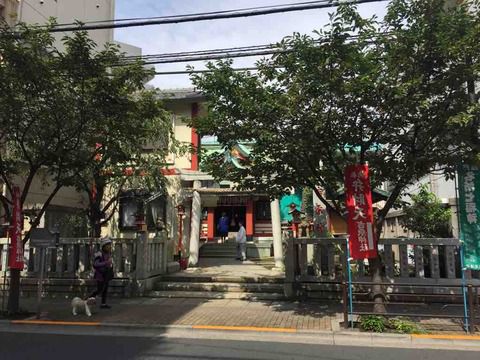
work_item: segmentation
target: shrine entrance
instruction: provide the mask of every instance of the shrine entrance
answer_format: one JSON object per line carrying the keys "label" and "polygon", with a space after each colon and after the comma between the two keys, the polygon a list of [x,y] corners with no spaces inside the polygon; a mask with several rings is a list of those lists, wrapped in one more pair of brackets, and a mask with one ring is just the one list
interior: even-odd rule
{"label": "shrine entrance", "polygon": [[246,206],[237,206],[231,205],[233,206],[220,206],[215,208],[214,217],[214,225],[215,233],[214,231],[215,236],[220,236],[218,232],[218,221],[224,212],[228,219],[229,225],[229,233],[236,233],[239,228],[239,220],[246,228]]}

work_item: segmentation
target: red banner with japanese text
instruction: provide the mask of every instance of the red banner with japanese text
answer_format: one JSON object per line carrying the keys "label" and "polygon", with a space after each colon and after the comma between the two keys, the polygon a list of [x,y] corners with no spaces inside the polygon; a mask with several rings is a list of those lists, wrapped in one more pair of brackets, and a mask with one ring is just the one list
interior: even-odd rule
{"label": "red banner with japanese text", "polygon": [[347,166],[345,172],[345,179],[347,218],[350,246],[350,255],[353,260],[360,260],[377,256],[377,248],[376,239],[374,235],[373,212],[371,191],[369,179],[368,165],[362,165],[359,164]]}
{"label": "red banner with japanese text", "polygon": [[11,242],[9,256],[9,268],[23,270],[24,266],[24,249],[23,245],[22,236],[23,221],[22,212],[20,200],[20,192],[19,188],[15,186],[13,189],[12,200],[13,204],[12,223],[10,229],[10,234]]}

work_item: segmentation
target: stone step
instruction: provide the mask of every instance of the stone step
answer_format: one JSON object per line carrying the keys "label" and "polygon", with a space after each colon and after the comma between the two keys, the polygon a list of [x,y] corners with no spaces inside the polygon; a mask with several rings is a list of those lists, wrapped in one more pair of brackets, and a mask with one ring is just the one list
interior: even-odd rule
{"label": "stone step", "polygon": [[234,246],[215,245],[209,245],[211,246],[204,245],[199,249],[204,250],[232,250],[236,249],[236,245]]}
{"label": "stone step", "polygon": [[226,253],[222,253],[212,254],[210,253],[206,254],[202,254],[202,252],[199,256],[202,258],[232,258],[232,259],[236,258],[236,254]]}
{"label": "stone step", "polygon": [[246,277],[230,275],[226,276],[222,275],[188,275],[174,274],[161,277],[160,282],[170,282],[205,283],[236,283],[243,284],[247,283],[252,284],[263,284],[267,283],[272,284],[284,284],[284,277],[272,277],[252,276]]}
{"label": "stone step", "polygon": [[236,253],[236,248],[234,249],[206,249],[200,250],[200,254],[213,253],[211,254],[220,253]]}
{"label": "stone step", "polygon": [[215,292],[185,291],[151,291],[146,294],[147,297],[160,298],[186,298],[209,299],[228,299],[251,300],[284,300],[286,299],[283,293],[251,293],[229,292]]}
{"label": "stone step", "polygon": [[236,247],[229,248],[223,247],[206,247],[208,248],[203,247],[200,249],[200,253],[205,252],[234,252],[237,250]]}
{"label": "stone step", "polygon": [[232,292],[255,293],[257,292],[262,293],[283,293],[283,284],[271,283],[221,283],[217,282],[211,283],[173,282],[157,282],[154,286],[154,290],[161,291],[186,291],[193,292],[191,291],[210,292]]}
{"label": "stone step", "polygon": [[202,247],[234,247],[236,246],[236,242],[234,241],[230,242],[222,243],[211,242],[207,242],[203,243]]}

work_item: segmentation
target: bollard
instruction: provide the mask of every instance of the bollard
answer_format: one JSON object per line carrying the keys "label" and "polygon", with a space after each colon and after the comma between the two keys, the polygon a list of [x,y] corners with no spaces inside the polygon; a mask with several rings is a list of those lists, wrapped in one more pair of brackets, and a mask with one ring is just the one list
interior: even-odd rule
{"label": "bollard", "polygon": [[347,285],[345,281],[342,281],[342,299],[343,313],[344,317],[343,326],[344,328],[348,328],[349,324],[349,318],[347,300],[348,302],[347,295]]}
{"label": "bollard", "polygon": [[469,331],[472,335],[475,331],[475,326],[474,322],[475,318],[474,303],[474,293],[472,284],[468,284],[467,288],[468,304],[469,312],[468,310],[469,324]]}

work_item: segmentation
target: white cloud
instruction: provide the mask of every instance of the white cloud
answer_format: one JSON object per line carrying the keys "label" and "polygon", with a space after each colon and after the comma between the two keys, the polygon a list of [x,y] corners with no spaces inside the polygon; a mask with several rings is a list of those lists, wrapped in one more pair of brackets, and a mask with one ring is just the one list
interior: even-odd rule
{"label": "white cloud", "polygon": [[[295,32],[310,34],[313,30],[322,28],[328,21],[328,12],[334,12],[334,8],[330,8],[251,17],[186,23],[121,29],[116,29],[115,36],[117,40],[141,47],[144,54],[153,54],[255,45],[274,43]],[[116,0],[116,18],[128,18],[175,15],[235,9],[253,7],[305,2],[304,0],[175,0]],[[155,77],[151,84],[161,88],[175,88],[192,86],[187,75],[163,75]],[[386,2],[373,3],[360,5],[359,10],[363,16],[371,16],[375,14],[381,18],[385,13]],[[175,64],[156,64],[157,71],[185,70],[186,62]],[[241,67],[252,66],[257,58],[241,58],[235,60],[235,66]],[[199,69],[204,68],[204,62],[190,63]]]}

